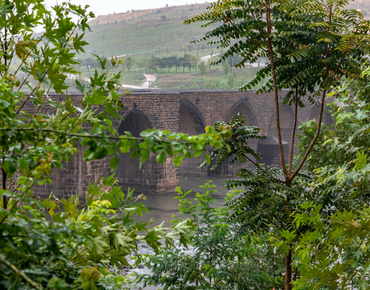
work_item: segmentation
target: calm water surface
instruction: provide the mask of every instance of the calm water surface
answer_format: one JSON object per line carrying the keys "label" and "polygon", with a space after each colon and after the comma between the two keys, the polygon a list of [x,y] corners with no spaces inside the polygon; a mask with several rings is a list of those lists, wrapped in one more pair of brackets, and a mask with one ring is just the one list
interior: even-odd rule
{"label": "calm water surface", "polygon": [[[158,225],[164,221],[166,227],[170,225],[170,221],[174,219],[172,217],[175,213],[178,217],[183,215],[178,214],[178,200],[174,198],[178,193],[174,191],[175,192],[170,192],[153,195],[145,195],[147,200],[141,202],[146,205],[150,212],[151,213],[144,213],[144,215],[136,218],[136,220],[146,222],[151,218],[155,219],[153,225]],[[228,190],[221,185],[223,181],[231,178],[221,177],[215,177],[203,176],[199,177],[189,176],[180,176],[180,186],[184,192],[191,190],[192,192],[186,197],[193,202],[196,192],[205,193],[205,189],[198,187],[211,180],[216,185],[215,189],[219,190],[211,195],[217,200],[211,205],[214,207],[218,207],[223,205],[225,201],[224,199]]]}

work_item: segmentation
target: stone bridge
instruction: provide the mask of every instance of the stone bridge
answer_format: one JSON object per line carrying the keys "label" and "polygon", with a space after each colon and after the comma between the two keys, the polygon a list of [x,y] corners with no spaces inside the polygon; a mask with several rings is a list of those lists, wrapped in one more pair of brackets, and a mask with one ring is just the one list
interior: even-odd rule
{"label": "stone bridge", "polygon": [[[132,91],[130,95],[123,95],[122,100],[125,106],[124,110],[120,112],[124,120],[117,121],[115,125],[119,133],[127,131],[138,137],[140,132],[150,128],[195,134],[203,133],[206,126],[212,125],[217,121],[229,121],[235,114],[239,112],[246,117],[245,125],[252,125],[260,127],[260,135],[270,136],[265,140],[259,143],[255,140],[251,141],[251,147],[263,154],[263,162],[269,165],[274,166],[279,164],[279,156],[276,151],[277,147],[276,136],[273,94],[257,94],[252,91],[242,92],[234,90],[164,90],[155,89],[149,90]],[[139,160],[130,158],[128,153],[121,155],[119,166],[116,173],[120,185],[125,189],[129,187],[135,188],[137,193],[154,193],[172,191],[179,183],[180,174],[193,175],[197,174],[206,175],[234,175],[242,165],[225,165],[213,172],[208,172],[207,168],[200,170],[195,167],[202,161],[201,157],[184,160],[179,168],[174,167],[172,159],[168,158],[164,164],[158,164],[152,155],[139,171]],[[77,192],[82,194],[89,183],[111,174],[109,166],[109,158],[86,163],[82,161],[83,151],[81,147],[79,151],[73,158],[74,162],[66,163],[66,170],[54,170],[52,178],[52,185],[43,186],[38,194],[45,198],[52,191],[58,196],[68,196]],[[293,124],[294,113],[292,108],[286,105],[281,105],[280,117],[282,130],[282,136],[286,146],[289,146]],[[306,108],[300,108],[298,116],[298,125],[314,118],[318,119],[319,109],[318,103],[313,106],[306,101]],[[332,121],[325,107],[323,122],[330,125]],[[278,94],[281,102],[287,92],[282,91]],[[76,94],[74,98],[78,99],[82,97]],[[54,96],[61,99],[65,96]]]}

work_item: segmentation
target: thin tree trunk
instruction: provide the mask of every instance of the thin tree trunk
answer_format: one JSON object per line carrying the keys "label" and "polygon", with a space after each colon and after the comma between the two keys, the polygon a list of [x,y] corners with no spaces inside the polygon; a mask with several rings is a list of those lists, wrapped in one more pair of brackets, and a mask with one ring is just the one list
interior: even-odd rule
{"label": "thin tree trunk", "polygon": [[284,156],[284,151],[282,141],[280,125],[279,107],[278,90],[275,71],[274,62],[274,58],[273,54],[271,37],[270,35],[272,30],[271,30],[270,7],[270,2],[269,0],[265,0],[266,18],[266,23],[267,27],[266,27],[268,35],[267,40],[268,40],[267,44],[270,58],[271,70],[274,90],[275,112],[275,117],[277,133],[279,147],[282,169],[287,179],[290,179],[290,175],[289,177],[287,172],[286,167]]}
{"label": "thin tree trunk", "polygon": [[[6,190],[6,186],[7,174],[3,168],[1,169],[2,171],[2,189],[5,190]],[[7,207],[7,203],[8,201],[6,196],[4,194],[3,196],[3,207],[6,211]]]}
{"label": "thin tree trunk", "polygon": [[291,137],[291,142],[289,158],[289,164],[288,175],[290,176],[292,171],[292,167],[294,152],[294,145],[297,123],[297,119],[298,103],[299,99],[298,98],[298,90],[296,89],[294,105],[295,105],[294,118],[294,122]]}
{"label": "thin tree trunk", "polygon": [[291,280],[292,276],[292,252],[290,249],[289,251],[285,256],[285,266],[286,270],[285,275],[285,290],[291,290],[292,288]]}
{"label": "thin tree trunk", "polygon": [[[292,180],[286,168],[281,132],[280,123],[279,107],[278,88],[276,79],[274,58],[272,46],[272,42],[271,37],[272,27],[270,15],[270,0],[265,0],[266,18],[267,43],[270,59],[271,71],[273,83],[274,92],[275,112],[275,118],[279,149],[282,168],[284,173],[287,187],[291,187],[291,182]],[[285,290],[291,290],[292,274],[292,269],[291,265],[292,259],[292,250],[289,250],[285,258]],[[289,201],[289,197],[287,194],[286,203],[286,207],[288,210]]]}

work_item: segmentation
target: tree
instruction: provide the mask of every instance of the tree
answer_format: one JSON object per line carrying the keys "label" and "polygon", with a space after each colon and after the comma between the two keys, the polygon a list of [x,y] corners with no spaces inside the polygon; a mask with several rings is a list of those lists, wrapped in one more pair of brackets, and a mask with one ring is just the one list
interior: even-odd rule
{"label": "tree", "polygon": [[[68,200],[57,200],[51,192],[49,198],[41,200],[39,186],[51,183],[52,169],[61,169],[81,149],[84,162],[106,158],[113,173],[118,165],[120,153],[129,151],[143,163],[148,159],[150,151],[155,152],[159,163],[165,162],[168,156],[173,156],[173,162],[179,166],[184,154],[189,157],[191,148],[196,149],[193,154],[200,155],[208,142],[212,140],[223,147],[223,137],[216,132],[200,135],[196,137],[164,131],[149,130],[137,138],[128,133],[121,136],[113,126],[113,122],[121,118],[118,112],[123,109],[119,91],[121,75],[111,73],[112,68],[120,64],[119,59],[102,59],[96,56],[102,71],[96,70],[90,81],[82,84],[76,79],[75,86],[81,94],[81,99],[68,95],[67,76],[80,73],[75,68],[77,53],[83,53],[87,43],[83,40],[85,32],[89,30],[88,19],[95,16],[84,8],[65,2],[52,8],[52,12],[46,9],[42,0],[1,1],[0,21],[1,33],[0,76],[0,162],[2,187],[0,191],[0,289],[7,289],[90,289],[105,288],[103,281],[110,263],[118,266],[127,265],[127,255],[135,251],[138,240],[143,239],[156,249],[161,238],[165,238],[167,230],[157,226],[150,230],[143,223],[134,225],[131,212],[135,211],[139,216],[145,208],[132,199],[133,190],[125,194],[115,184],[114,174],[103,179],[101,187],[97,182],[88,186],[86,198],[72,195]],[[36,36],[33,30],[40,25],[44,31]],[[48,92],[64,95],[63,99],[53,98]],[[167,236],[167,243],[174,243],[170,235],[176,234],[176,230]],[[120,213],[117,217],[112,211],[121,206]],[[182,224],[184,233],[190,229],[189,225]],[[119,283],[124,277],[119,277],[113,281]],[[137,235],[138,231],[146,232],[141,237]],[[16,68],[12,63],[20,63]]]}
{"label": "tree", "polygon": [[[189,217],[197,227],[195,234],[192,238],[192,246],[194,250],[194,255],[187,255],[179,249],[161,250],[158,255],[147,257],[142,257],[146,266],[154,272],[150,275],[146,274],[139,277],[139,281],[144,282],[144,286],[154,285],[172,289],[187,289],[188,284],[194,284],[201,289],[207,288],[216,289],[268,289],[277,288],[282,285],[279,276],[283,268],[273,264],[270,258],[274,256],[273,247],[266,248],[262,241],[269,238],[237,240],[233,237],[237,226],[228,222],[229,212],[227,206],[216,209],[211,205],[215,200],[210,194],[217,192],[214,185],[209,183],[199,187],[207,190],[205,194],[197,193],[194,203],[189,201],[185,198],[190,192],[183,193],[180,188],[177,188],[179,204],[180,213]],[[230,201],[236,194],[229,193],[226,202]],[[176,217],[175,224],[182,222],[180,217]],[[264,272],[266,268],[273,269],[268,273]]]}
{"label": "tree", "polygon": [[92,58],[89,58],[85,59],[82,63],[87,69],[89,73],[90,68],[95,68],[98,64],[98,62],[93,60]]}
{"label": "tree", "polygon": [[233,74],[229,72],[227,75],[227,84],[230,89],[233,88],[234,84],[235,84],[235,80]]}
{"label": "tree", "polygon": [[198,65],[198,74],[202,76],[206,74],[207,70],[207,65],[205,61],[203,60],[201,60]]}
{"label": "tree", "polygon": [[[330,104],[334,123],[330,129],[326,128],[321,132],[315,152],[307,160],[304,168],[310,172],[314,170],[312,191],[319,193],[308,202],[304,203],[295,215],[295,228],[310,227],[304,236],[300,237],[296,247],[299,263],[299,267],[302,274],[295,284],[297,289],[311,289],[315,287],[321,287],[367,289],[369,286],[368,282],[369,272],[366,266],[370,263],[370,258],[364,246],[369,236],[368,226],[369,210],[368,204],[369,196],[368,185],[369,140],[368,131],[370,91],[369,86],[370,66],[367,64],[361,77],[344,79],[340,86],[334,89],[331,94],[336,96],[337,102]],[[303,152],[309,145],[308,138],[313,135],[317,127],[317,123],[312,121],[301,126],[302,133],[299,151]],[[327,279],[317,279],[324,276]]]}
{"label": "tree", "polygon": [[178,57],[175,56],[172,56],[165,58],[166,67],[168,68],[168,72],[170,72],[170,69],[174,66],[176,62],[176,58]]}
{"label": "tree", "polygon": [[158,58],[153,55],[152,56],[149,60],[148,69],[156,72],[156,70],[158,63]]}
{"label": "tree", "polygon": [[200,58],[196,56],[190,56],[189,60],[190,64],[190,66],[192,69],[193,67],[195,71],[200,60]]}
{"label": "tree", "polygon": [[166,22],[167,19],[165,15],[162,15],[160,19],[161,21]]}
{"label": "tree", "polygon": [[157,63],[158,67],[161,68],[161,72],[163,72],[163,68],[166,68],[167,66],[166,62],[166,58],[158,58]]}
{"label": "tree", "polygon": [[223,71],[225,75],[229,75],[228,74],[230,71],[230,66],[227,60],[226,59],[223,65]]}
{"label": "tree", "polygon": [[148,58],[144,58],[138,61],[138,64],[140,68],[144,68],[145,70],[146,71],[149,65],[149,60]]}
{"label": "tree", "polygon": [[135,59],[130,56],[126,58],[124,58],[123,63],[124,67],[125,65],[127,69],[129,72],[131,68],[135,63],[136,62]]}
{"label": "tree", "polygon": [[191,55],[185,54],[183,58],[180,58],[181,66],[183,66],[183,73],[186,66],[187,67],[189,68],[189,73],[191,68],[190,61],[190,56]]}
{"label": "tree", "polygon": [[181,66],[182,66],[182,59],[177,57],[173,59],[174,61],[174,65],[176,69],[176,73],[177,73],[177,69]]}
{"label": "tree", "polygon": [[[282,229],[276,231],[277,235],[293,226],[289,217],[294,208],[292,204],[297,202],[298,195],[291,190],[295,186],[300,187],[293,182],[298,175],[315,145],[320,133],[324,106],[327,93],[336,86],[341,78],[350,75],[357,75],[361,74],[360,63],[366,62],[365,56],[369,49],[369,25],[359,12],[342,8],[350,1],[303,1],[299,0],[283,1],[224,1],[213,3],[208,11],[184,22],[188,24],[199,21],[209,21],[207,25],[222,21],[223,25],[208,32],[202,39],[209,40],[217,37],[221,47],[231,47],[218,62],[222,61],[235,54],[241,55],[244,59],[236,66],[241,67],[247,62],[253,63],[259,56],[268,57],[269,62],[266,67],[257,72],[256,77],[245,85],[244,90],[259,86],[257,92],[272,91],[274,96],[276,126],[277,136],[280,152],[280,159],[283,178],[273,177],[284,186],[281,191],[285,196],[285,209],[286,215],[281,216]],[[299,107],[303,105],[302,99],[307,97],[310,102],[314,102],[314,98],[307,93],[311,93],[314,97],[319,96],[320,110],[317,130],[307,150],[297,164],[293,164],[294,146]],[[279,99],[278,92],[282,89],[288,89],[289,93],[282,102],[294,106],[294,120],[287,165],[281,137]],[[292,277],[293,239],[289,245],[283,249],[285,256],[285,289],[290,290],[292,286]],[[252,224],[244,223],[244,229],[255,228]],[[249,198],[246,195],[239,199],[242,203]],[[232,44],[231,39],[239,40]],[[266,223],[271,222],[267,216]],[[267,78],[266,83],[260,83]]]}

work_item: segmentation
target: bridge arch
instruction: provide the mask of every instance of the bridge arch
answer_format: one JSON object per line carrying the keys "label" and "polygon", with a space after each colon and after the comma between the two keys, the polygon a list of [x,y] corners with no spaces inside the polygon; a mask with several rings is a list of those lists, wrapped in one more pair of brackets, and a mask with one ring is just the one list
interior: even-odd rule
{"label": "bridge arch", "polygon": [[[311,120],[316,119],[316,121],[317,123],[319,118],[320,112],[320,103],[317,103],[313,105],[310,111],[310,113],[308,121]],[[327,109],[325,105],[322,118],[322,123],[326,124],[326,125],[330,126],[334,124],[334,121]]]}
{"label": "bridge arch", "polygon": [[[180,102],[179,114],[180,116],[180,124],[179,129],[181,133],[185,133],[191,135],[196,135],[201,134],[205,132],[205,123],[202,115],[198,108],[191,102],[186,99],[181,99]],[[204,158],[201,156],[189,159],[184,157],[180,166],[180,174],[189,175],[200,175],[198,174],[207,175],[207,168],[199,169],[197,168]]]}
{"label": "bridge arch", "polygon": [[[119,165],[116,171],[116,176],[119,182],[119,184],[125,191],[128,187],[135,188],[136,192],[141,193],[149,193],[156,192],[157,188],[157,162],[154,154],[150,154],[149,158],[142,166],[141,171],[139,168],[139,158],[130,158],[130,152],[122,154],[119,158]],[[137,109],[133,109],[126,114],[118,129],[118,133],[122,136],[126,130],[136,137],[139,137],[141,132],[154,127],[145,113]]]}
{"label": "bridge arch", "polygon": [[[291,107],[285,104],[280,104],[279,108],[280,124],[281,130],[282,140],[287,142],[290,143],[291,139],[291,135],[293,127],[294,119],[294,113]],[[273,137],[277,137],[275,113],[273,113],[272,118],[270,124],[269,133],[268,135]],[[298,128],[298,123],[297,126]]]}
{"label": "bridge arch", "polygon": [[[225,120],[227,122],[231,122],[233,115],[234,117],[237,113],[241,113],[244,118],[245,116],[244,126],[253,126],[256,124],[252,107],[249,103],[247,99],[243,97],[233,104],[226,115]],[[208,176],[231,176],[235,175],[238,171],[246,166],[252,165],[248,163],[244,164],[237,163],[229,164],[229,158],[223,163],[218,168],[208,172]],[[257,139],[248,139],[248,146],[249,146],[256,151],[257,149]],[[252,159],[254,157],[250,156]]]}
{"label": "bridge arch", "polygon": [[148,116],[145,113],[138,109],[134,108],[123,115],[123,120],[119,123],[118,128],[118,133],[121,135],[126,131],[130,132],[133,136],[138,137],[139,137],[141,132],[147,129],[154,128],[154,127]]}
{"label": "bridge arch", "polygon": [[[258,141],[258,152],[262,154],[262,162],[267,165],[274,166],[279,166],[280,162],[279,145],[278,145],[276,125],[275,112],[272,114],[272,118],[270,122],[269,132],[267,138],[268,139]],[[280,104],[279,109],[281,135],[283,143],[285,159],[286,163],[288,161],[287,157],[288,159],[290,149],[291,137],[294,121],[294,113],[291,107],[285,104]],[[297,122],[295,141],[297,140],[298,126],[299,125]]]}
{"label": "bridge arch", "polygon": [[255,125],[255,120],[252,107],[251,106],[247,100],[248,99],[242,98],[241,98],[231,107],[226,116],[225,120],[226,122],[230,122],[233,116],[240,112],[245,119],[244,124],[246,126],[251,126]]}
{"label": "bridge arch", "polygon": [[179,111],[180,119],[180,131],[181,133],[185,133],[190,135],[194,135],[204,133],[205,124],[204,119],[201,113],[197,107],[193,103],[186,99],[181,99],[180,102],[180,107]]}

